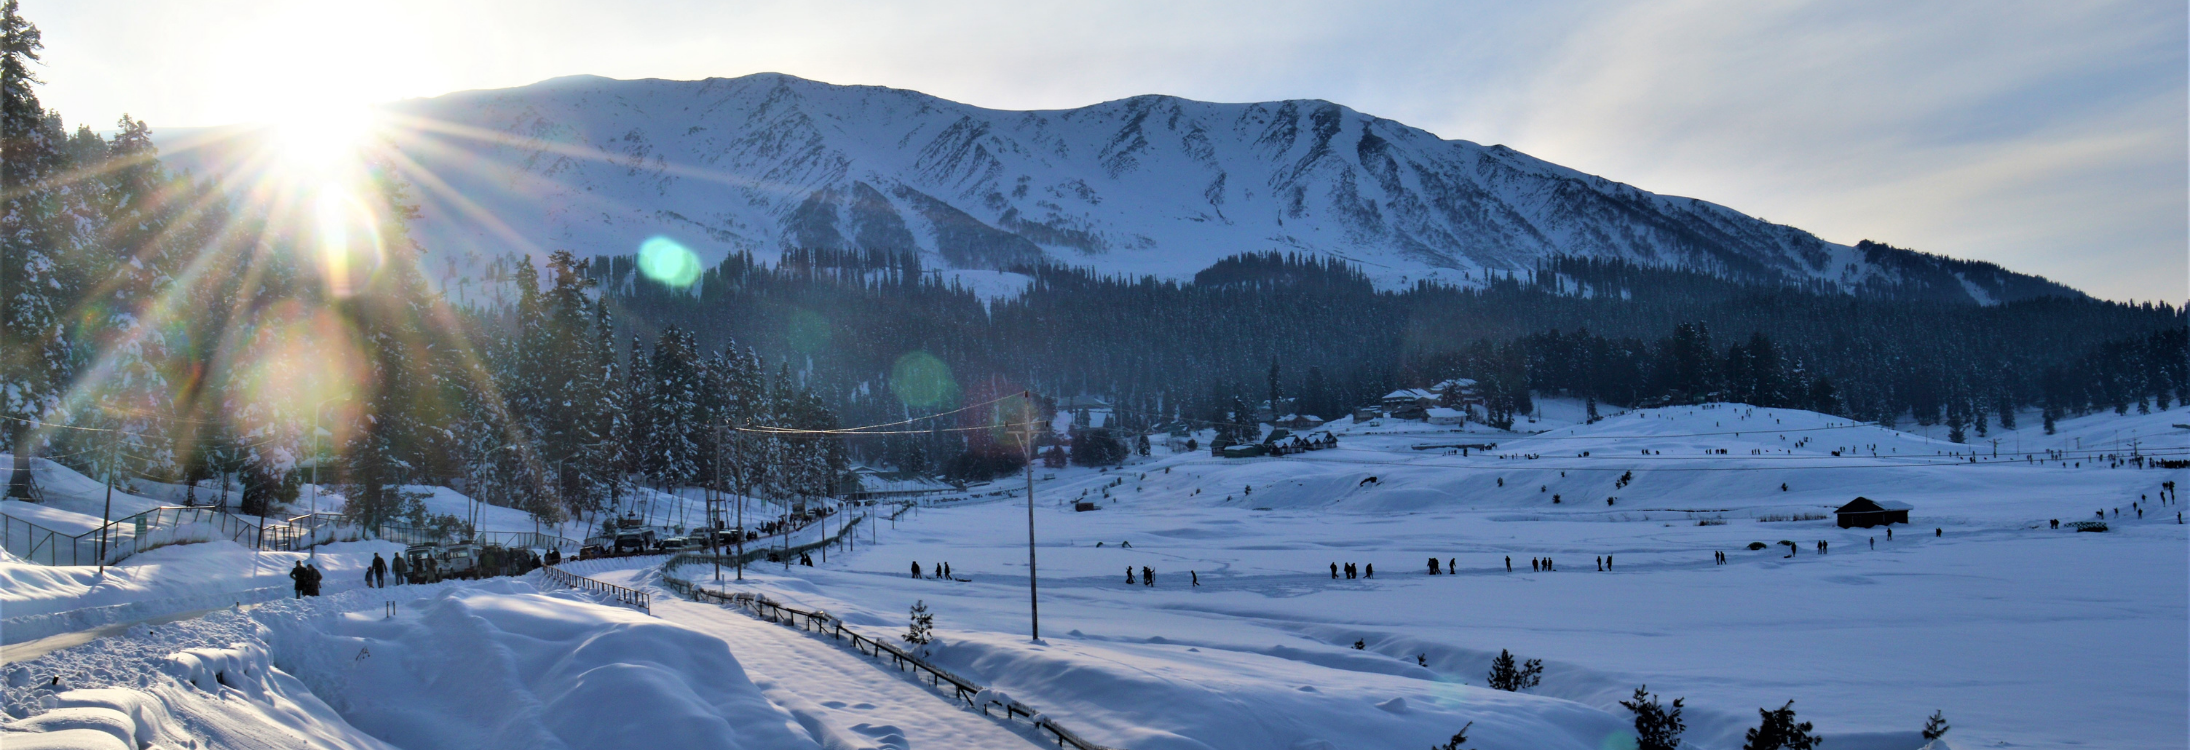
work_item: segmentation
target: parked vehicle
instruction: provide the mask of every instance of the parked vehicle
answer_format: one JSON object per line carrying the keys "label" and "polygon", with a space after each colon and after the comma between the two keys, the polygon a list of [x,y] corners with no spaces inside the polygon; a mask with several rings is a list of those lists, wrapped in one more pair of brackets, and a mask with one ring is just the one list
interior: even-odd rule
{"label": "parked vehicle", "polygon": [[480,575],[478,567],[480,545],[467,543],[445,545],[440,551],[438,566],[441,572],[440,580],[457,579],[477,579]]}
{"label": "parked vehicle", "polygon": [[441,571],[439,558],[440,548],[432,544],[415,544],[409,546],[404,553],[407,570],[406,574],[407,582],[415,584],[436,582],[440,580]]}
{"label": "parked vehicle", "polygon": [[622,530],[616,535],[614,545],[614,553],[618,555],[643,554],[654,548],[656,540],[656,533],[650,529]]}

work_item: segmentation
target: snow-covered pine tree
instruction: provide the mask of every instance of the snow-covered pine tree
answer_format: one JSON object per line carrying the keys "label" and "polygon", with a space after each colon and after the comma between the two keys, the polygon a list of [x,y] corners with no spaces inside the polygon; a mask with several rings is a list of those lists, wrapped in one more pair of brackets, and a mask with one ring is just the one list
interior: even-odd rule
{"label": "snow-covered pine tree", "polygon": [[624,467],[629,465],[632,448],[630,417],[626,410],[628,399],[624,392],[628,384],[620,370],[612,313],[605,297],[595,302],[593,340],[589,350],[594,388],[593,429],[599,440],[586,461],[588,486],[585,493],[593,501],[589,507],[573,512],[597,511],[617,505],[621,501]]}
{"label": "snow-covered pine tree", "polygon": [[55,197],[48,181],[64,169],[62,153],[31,86],[38,82],[28,66],[38,59],[42,43],[40,31],[20,14],[18,0],[0,2],[0,265],[0,368],[0,419],[14,463],[6,496],[17,500],[30,498],[31,456],[38,451],[45,432],[34,429],[34,422],[52,417],[70,380],[71,346],[61,327],[62,249]]}
{"label": "snow-covered pine tree", "polygon": [[906,642],[917,645],[924,645],[930,643],[933,638],[933,614],[929,612],[923,600],[918,600],[910,609],[908,630],[903,637]]}
{"label": "snow-covered pine tree", "polygon": [[695,340],[687,330],[672,325],[657,337],[650,366],[649,421],[648,448],[642,467],[652,484],[666,492],[688,484],[697,476],[699,456],[695,433],[703,427],[697,421],[699,374]]}

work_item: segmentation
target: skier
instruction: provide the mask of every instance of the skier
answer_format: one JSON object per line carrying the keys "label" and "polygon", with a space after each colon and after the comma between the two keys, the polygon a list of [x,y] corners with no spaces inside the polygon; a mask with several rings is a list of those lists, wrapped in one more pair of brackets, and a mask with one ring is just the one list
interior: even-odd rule
{"label": "skier", "polygon": [[910,571],[913,578],[917,579],[921,577],[921,569],[916,560],[911,565]]}
{"label": "skier", "polygon": [[292,579],[295,598],[300,599],[304,596],[309,575],[305,570],[303,562],[299,560],[295,564],[293,568],[288,575]]}

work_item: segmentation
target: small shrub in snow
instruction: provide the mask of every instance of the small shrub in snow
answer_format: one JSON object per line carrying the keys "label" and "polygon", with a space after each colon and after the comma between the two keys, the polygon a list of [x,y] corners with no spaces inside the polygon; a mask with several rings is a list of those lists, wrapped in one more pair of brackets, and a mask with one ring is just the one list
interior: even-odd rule
{"label": "small shrub in snow", "polygon": [[1781,709],[1768,711],[1764,709],[1758,709],[1762,720],[1760,726],[1747,730],[1742,750],[1813,750],[1821,744],[1823,738],[1811,733],[1812,726],[1810,722],[1796,722],[1791,699]]}
{"label": "small shrub in snow", "polygon": [[906,642],[914,644],[926,644],[932,641],[932,626],[933,616],[924,604],[924,600],[920,600],[911,606],[909,628],[903,637]]}
{"label": "small shrub in snow", "polygon": [[1753,551],[1766,549],[1767,545],[1761,542],[1751,542],[1746,548]]}
{"label": "small shrub in snow", "polygon": [[1534,687],[1540,684],[1540,675],[1542,671],[1542,663],[1540,659],[1529,659],[1517,665],[1515,657],[1502,648],[1500,656],[1494,660],[1487,677],[1488,687],[1512,692]]}
{"label": "small shrub in snow", "polygon": [[1646,685],[1636,689],[1631,700],[1619,703],[1633,713],[1637,750],[1677,750],[1681,742],[1680,737],[1685,728],[1682,716],[1684,699],[1678,697],[1672,704],[1670,710],[1660,703],[1655,695],[1646,693]]}
{"label": "small shrub in snow", "polygon": [[1432,746],[1432,750],[1467,750],[1464,746],[1468,741],[1466,734],[1468,729],[1472,726],[1472,721],[1466,724],[1444,744]]}
{"label": "small shrub in snow", "polygon": [[1943,712],[1935,710],[1934,714],[1927,718],[1926,725],[1922,731],[1922,737],[1928,741],[1939,740],[1952,728],[1943,717]]}

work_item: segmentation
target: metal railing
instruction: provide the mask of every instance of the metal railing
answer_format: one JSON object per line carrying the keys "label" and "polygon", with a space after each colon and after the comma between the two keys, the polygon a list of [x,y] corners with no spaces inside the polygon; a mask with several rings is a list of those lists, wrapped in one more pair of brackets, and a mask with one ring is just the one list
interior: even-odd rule
{"label": "metal railing", "polygon": [[[102,527],[72,535],[0,513],[0,534],[9,553],[32,563],[62,566],[113,564],[139,553],[170,545],[224,539],[250,547],[261,543],[259,523],[209,507],[164,506],[105,523]],[[104,529],[104,555],[100,554]]]}
{"label": "metal railing", "polygon": [[571,573],[550,566],[540,568],[543,579],[571,588],[607,595],[622,604],[634,607],[650,615],[650,593],[611,584]]}
{"label": "metal railing", "polygon": [[[947,690],[941,686],[948,682],[953,699],[994,718],[990,707],[1001,707],[1005,723],[1040,716],[1039,712],[1019,702],[980,698],[986,689],[894,644],[868,636],[845,626],[842,620],[822,611],[808,611],[784,606],[752,593],[730,593],[708,589],[671,575],[678,559],[673,558],[664,565],[663,582],[670,588],[691,597],[694,601],[744,609],[757,618],[807,631],[828,635],[840,642],[847,641],[853,650],[878,661],[886,655],[898,672],[910,671],[915,679],[926,676],[932,689]],[[1069,746],[1078,750],[1114,750],[1087,740],[1046,717],[1032,723],[1037,733],[1046,732],[1062,748]]]}

